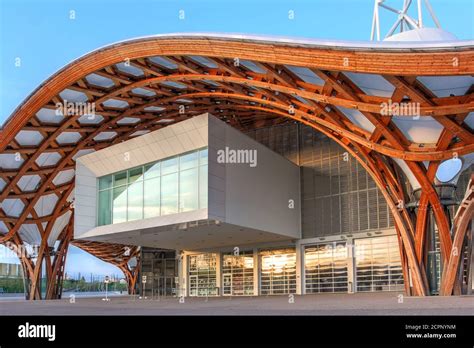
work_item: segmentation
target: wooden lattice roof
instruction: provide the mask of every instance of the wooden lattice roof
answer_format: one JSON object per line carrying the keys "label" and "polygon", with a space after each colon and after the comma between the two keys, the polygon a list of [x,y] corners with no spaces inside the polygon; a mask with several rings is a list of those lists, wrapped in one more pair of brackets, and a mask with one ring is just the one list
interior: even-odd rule
{"label": "wooden lattice roof", "polygon": [[[41,245],[43,251],[71,232],[70,220],[73,215],[74,164],[77,157],[208,111],[241,131],[286,122],[302,122],[325,134],[345,147],[362,162],[381,187],[385,187],[387,198],[397,202],[396,180],[385,160],[391,158],[403,161],[428,195],[423,199],[436,208],[439,202],[431,187],[437,167],[442,160],[470,155],[474,150],[474,77],[474,50],[471,42],[407,44],[393,43],[361,44],[318,42],[286,39],[192,35],[163,35],[126,41],[99,49],[70,63],[38,87],[13,113],[0,132],[0,241]],[[68,115],[57,112],[57,105],[67,103],[94,105],[95,115],[85,112]],[[416,112],[408,115],[387,114],[382,110],[385,105],[417,106]],[[443,255],[449,255],[450,243],[446,235],[441,237]],[[413,248],[421,247],[416,241],[415,226],[410,227],[405,220],[406,234],[413,230]],[[440,233],[446,233],[447,226],[440,225]],[[92,243],[87,249],[93,253]]]}

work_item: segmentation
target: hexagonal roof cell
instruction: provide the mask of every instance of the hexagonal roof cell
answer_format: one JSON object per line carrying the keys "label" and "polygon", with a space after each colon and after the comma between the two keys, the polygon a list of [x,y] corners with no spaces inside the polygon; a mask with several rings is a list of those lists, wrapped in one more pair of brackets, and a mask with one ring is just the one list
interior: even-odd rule
{"label": "hexagonal roof cell", "polygon": [[1,177],[0,180],[0,193],[6,185],[6,183]]}
{"label": "hexagonal roof cell", "polygon": [[298,77],[305,82],[317,85],[324,85],[324,81],[312,71],[309,69],[305,67],[301,67],[285,65],[286,68]]}
{"label": "hexagonal roof cell", "polygon": [[470,112],[467,117],[466,117],[464,121],[470,128],[474,128],[474,112]]}
{"label": "hexagonal roof cell", "polygon": [[6,198],[2,203],[2,208],[7,216],[16,217],[20,216],[23,210],[25,205],[21,200],[22,199],[12,198]]}
{"label": "hexagonal roof cell", "polygon": [[124,124],[135,124],[139,122],[140,120],[140,118],[129,117],[125,117],[116,122],[116,123],[121,125]]}
{"label": "hexagonal roof cell", "polygon": [[139,76],[143,76],[144,74],[143,70],[142,70],[135,66],[123,62],[115,65],[117,69],[127,74],[130,74],[138,77]]}
{"label": "hexagonal roof cell", "polygon": [[35,162],[38,166],[43,167],[51,166],[56,164],[62,158],[61,155],[57,152],[52,152],[50,153],[43,153],[39,155]]}
{"label": "hexagonal roof cell", "polygon": [[390,98],[393,94],[395,87],[393,85],[380,75],[374,74],[359,73],[345,72],[345,75],[351,80],[362,90],[368,95],[385,97]]}
{"label": "hexagonal roof cell", "polygon": [[450,95],[459,96],[465,95],[468,90],[474,83],[474,77],[470,76],[419,76],[417,79],[427,87],[438,97],[449,97]]}
{"label": "hexagonal roof cell", "polygon": [[150,130],[140,130],[136,132],[134,132],[134,133],[130,135],[130,137],[134,137],[139,136],[146,134],[150,132]]}
{"label": "hexagonal roof cell", "polygon": [[3,221],[0,221],[0,232],[5,233],[9,232],[8,231],[8,228],[7,227]]}
{"label": "hexagonal roof cell", "polygon": [[20,153],[15,153],[17,154],[0,154],[0,168],[5,169],[18,169],[23,164],[24,160]]}
{"label": "hexagonal roof cell", "polygon": [[268,71],[262,68],[252,61],[246,60],[240,60],[240,64],[249,70],[256,73],[262,74],[266,74],[267,72]]}
{"label": "hexagonal roof cell", "polygon": [[172,81],[163,81],[165,82],[160,82],[160,84],[171,88],[184,89],[187,87],[187,86],[181,83]]}
{"label": "hexagonal roof cell", "polygon": [[87,95],[81,92],[75,91],[70,89],[66,89],[59,93],[59,94],[61,98],[65,101],[69,102],[80,103],[86,102],[89,100],[88,99]]}
{"label": "hexagonal roof cell", "polygon": [[203,80],[201,81],[209,85],[217,87],[221,85],[217,82],[210,80]]}
{"label": "hexagonal roof cell", "polygon": [[17,141],[19,145],[24,146],[36,146],[40,144],[44,138],[42,134],[38,131],[22,130],[15,135],[15,140]]}
{"label": "hexagonal roof cell", "polygon": [[95,141],[99,141],[108,140],[114,138],[117,134],[117,132],[113,131],[105,131],[107,132],[102,132],[100,133],[96,136],[94,138]]}
{"label": "hexagonal roof cell", "polygon": [[18,180],[17,185],[21,191],[26,192],[35,191],[38,187],[41,181],[41,177],[38,175],[24,175]]}
{"label": "hexagonal roof cell", "polygon": [[78,132],[63,132],[55,139],[58,144],[76,144],[81,138],[82,137],[80,133]]}
{"label": "hexagonal roof cell", "polygon": [[53,245],[56,241],[59,235],[64,229],[69,221],[72,213],[73,212],[69,211],[60,216],[55,220],[49,237],[48,238],[48,245]]}
{"label": "hexagonal roof cell", "polygon": [[375,126],[358,110],[346,108],[339,106],[338,105],[337,109],[341,112],[355,125],[361,128],[370,132],[372,132],[375,128]]}
{"label": "hexagonal roof cell", "polygon": [[116,108],[125,108],[129,106],[128,102],[122,100],[114,99],[107,99],[107,100],[103,102],[103,106],[107,107]]}
{"label": "hexagonal roof cell", "polygon": [[45,195],[40,197],[36,203],[34,208],[39,217],[41,217],[51,215],[54,210],[56,203],[59,199],[56,194],[52,193],[51,194]]}
{"label": "hexagonal roof cell", "polygon": [[150,61],[158,65],[166,68],[172,70],[176,70],[178,67],[179,66],[165,57],[157,56],[154,57],[147,58],[150,60]]}
{"label": "hexagonal roof cell", "polygon": [[36,114],[36,116],[41,123],[48,124],[57,124],[61,122],[64,118],[64,117],[60,109],[55,109],[41,108]]}
{"label": "hexagonal roof cell", "polygon": [[165,110],[167,108],[155,106],[149,106],[147,107],[146,107],[142,110],[149,112],[156,112]]}
{"label": "hexagonal roof cell", "polygon": [[53,184],[57,186],[70,182],[74,178],[75,170],[73,169],[67,169],[69,170],[62,171],[57,174],[53,180]]}
{"label": "hexagonal roof cell", "polygon": [[77,160],[76,159],[81,157],[82,156],[86,155],[90,153],[95,152],[95,150],[93,149],[81,149],[83,150],[79,150],[73,157],[73,160]]}
{"label": "hexagonal roof cell", "polygon": [[193,103],[193,101],[189,99],[186,99],[183,98],[175,100],[178,102],[187,103]]}
{"label": "hexagonal roof cell", "polygon": [[40,233],[36,224],[22,224],[19,230],[19,234],[23,241],[31,245],[40,245],[41,243],[41,237]]}
{"label": "hexagonal roof cell", "polygon": [[436,120],[429,116],[420,117],[419,119],[413,121],[413,118],[404,116],[393,116],[392,119],[393,122],[400,130],[406,137],[408,140],[417,143],[437,143],[440,135],[443,130],[443,126]]}
{"label": "hexagonal roof cell", "polygon": [[218,65],[212,60],[206,57],[200,56],[196,56],[192,55],[194,56],[189,56],[190,59],[196,62],[200,65],[209,68],[214,69],[218,68]]}
{"label": "hexagonal roof cell", "polygon": [[109,88],[114,86],[115,85],[112,79],[93,73],[91,74],[90,74],[85,77],[88,83],[93,84],[93,85],[105,88]]}
{"label": "hexagonal roof cell", "polygon": [[304,98],[303,98],[299,96],[295,95],[294,97],[301,102],[308,105],[311,105],[309,101]]}
{"label": "hexagonal roof cell", "polygon": [[148,97],[154,96],[157,94],[151,90],[143,88],[135,88],[131,90],[132,93],[143,96]]}
{"label": "hexagonal roof cell", "polygon": [[102,122],[104,118],[103,117],[103,116],[96,114],[85,114],[87,115],[83,115],[77,119],[80,124],[97,124]]}

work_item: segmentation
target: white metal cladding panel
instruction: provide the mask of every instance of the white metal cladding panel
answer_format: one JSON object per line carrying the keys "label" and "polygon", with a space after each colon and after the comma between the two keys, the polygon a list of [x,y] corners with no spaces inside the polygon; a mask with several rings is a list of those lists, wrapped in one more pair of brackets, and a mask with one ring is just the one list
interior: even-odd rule
{"label": "white metal cladding panel", "polygon": [[[215,209],[224,209],[225,223],[276,233],[293,238],[300,238],[300,211],[299,168],[290,161],[214,117],[209,117],[209,180],[210,196],[215,194],[217,198],[224,197],[224,204],[219,199],[213,202],[209,199],[209,216],[222,215],[222,210]],[[256,162],[251,165],[248,161],[243,163],[218,163],[218,154],[226,149],[233,151],[246,151],[255,155]],[[293,208],[288,207],[291,199],[295,203]],[[225,185],[223,192],[221,184]]]}
{"label": "white metal cladding panel", "polygon": [[102,176],[149,163],[184,152],[195,150],[207,146],[207,127],[208,113],[181,122],[113,146],[79,157],[76,162],[76,176],[75,199],[76,210],[75,214],[75,236],[79,236],[95,228],[97,223],[97,178]]}
{"label": "white metal cladding panel", "polygon": [[203,114],[178,123],[109,147],[101,150],[81,157],[77,160],[87,167],[98,177],[117,172],[176,155],[181,153],[195,150],[204,147],[208,146],[207,124],[208,114]]}
{"label": "white metal cladding panel", "polygon": [[78,160],[76,164],[75,202],[74,234],[77,237],[94,228],[96,225],[97,195],[97,179],[93,172]]}

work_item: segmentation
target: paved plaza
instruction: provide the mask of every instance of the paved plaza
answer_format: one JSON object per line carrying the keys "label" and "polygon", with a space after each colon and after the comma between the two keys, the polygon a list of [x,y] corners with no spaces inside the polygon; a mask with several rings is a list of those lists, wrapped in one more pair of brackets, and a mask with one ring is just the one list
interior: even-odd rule
{"label": "paved plaza", "polygon": [[397,293],[361,293],[357,294],[325,294],[298,296],[291,297],[287,296],[233,297],[185,298],[182,304],[178,298],[170,297],[166,298],[142,299],[126,296],[112,296],[109,301],[105,301],[100,297],[83,297],[77,296],[72,304],[67,294],[63,300],[34,301],[30,302],[18,299],[0,298],[0,315],[474,315],[474,296],[450,297],[402,297]]}

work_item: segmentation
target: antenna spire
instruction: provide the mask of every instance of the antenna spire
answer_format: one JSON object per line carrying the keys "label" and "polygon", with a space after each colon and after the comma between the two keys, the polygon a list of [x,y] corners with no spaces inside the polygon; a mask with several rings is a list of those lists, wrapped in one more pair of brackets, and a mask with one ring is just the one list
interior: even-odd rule
{"label": "antenna spire", "polygon": [[[393,35],[399,30],[400,33],[409,30],[424,28],[423,19],[423,2],[426,8],[437,28],[441,28],[440,23],[429,1],[430,0],[403,0],[403,4],[402,9],[398,10],[386,4],[386,0],[374,0],[374,8],[371,35],[371,40],[375,40],[380,41],[380,23],[379,10],[384,9],[396,14],[398,17],[384,38],[387,38]],[[411,17],[407,12],[416,1],[417,7],[417,18]]]}

